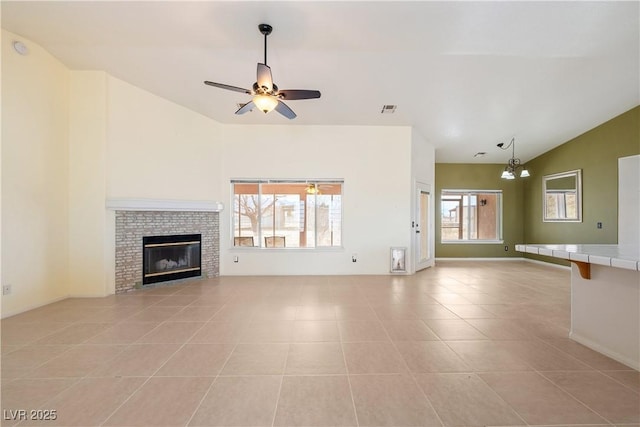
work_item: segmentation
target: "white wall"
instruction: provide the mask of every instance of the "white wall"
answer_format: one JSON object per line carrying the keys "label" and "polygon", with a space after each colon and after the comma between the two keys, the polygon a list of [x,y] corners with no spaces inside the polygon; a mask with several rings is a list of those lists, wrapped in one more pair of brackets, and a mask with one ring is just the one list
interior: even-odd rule
{"label": "white wall", "polygon": [[[96,296],[114,292],[114,214],[104,208],[106,198],[121,198],[220,201],[227,207],[221,214],[221,250],[220,271],[222,275],[285,274],[388,274],[390,246],[411,246],[412,186],[415,179],[433,179],[433,149],[405,127],[313,126],[245,126],[223,125],[99,71],[70,71],[35,43],[22,39],[31,48],[28,57],[16,54],[10,44],[17,36],[2,31],[2,212],[2,284],[12,284],[13,294],[2,298],[3,317],[71,295]],[[286,251],[244,251],[232,248],[229,207],[231,201],[230,178],[339,178],[344,180],[343,226],[343,248],[332,250]],[[357,263],[351,263],[352,254],[357,254]],[[239,256],[240,263],[233,263],[233,256]]]}
{"label": "white wall", "polygon": [[[68,176],[69,70],[36,44],[3,30],[2,35],[2,243],[2,284],[12,284],[12,294],[2,298],[2,317],[67,296],[69,231],[68,222]],[[11,45],[14,40],[22,40],[30,50],[28,55],[22,56],[16,53]]]}
{"label": "white wall", "polygon": [[106,192],[106,164],[107,74],[100,71],[72,71],[70,83],[69,130],[69,284],[69,294],[77,296],[100,296],[105,294],[107,287],[105,271],[107,271],[105,226],[106,222],[105,200]]}
{"label": "white wall", "polygon": [[219,136],[221,125],[210,119],[115,78],[108,76],[107,161],[107,198],[144,198],[186,200],[218,200],[220,193],[219,175],[220,161]]}
{"label": "white wall", "polygon": [[[114,214],[105,209],[106,197],[163,198],[181,200],[219,200],[219,145],[217,141],[220,125],[212,120],[97,71],[70,71],[35,43],[2,31],[2,284],[12,284],[12,294],[2,298],[2,318],[70,295],[96,296],[114,292]],[[31,48],[28,56],[20,56],[14,51],[11,42],[19,38]]]}
{"label": "white wall", "polygon": [[[220,182],[219,178],[221,158],[219,141],[221,125],[212,120],[113,77],[107,76],[107,115],[106,198],[116,199],[123,198],[207,201],[220,201]],[[105,266],[107,294],[115,292],[115,215],[113,211],[106,211],[106,224],[104,230]]]}
{"label": "white wall", "polygon": [[640,155],[618,158],[618,244],[637,249],[640,247]]}
{"label": "white wall", "polygon": [[[343,249],[327,250],[279,250],[261,251],[233,248],[229,211],[221,213],[221,275],[339,274],[385,274],[389,272],[389,247],[394,246],[409,246],[411,182],[411,131],[408,127],[306,126],[225,126],[222,137],[223,157],[220,178],[224,203],[229,206],[232,199],[229,181],[234,178],[333,178],[344,179],[343,222]],[[351,256],[355,253],[358,260],[355,264],[351,262]],[[232,262],[234,255],[239,257],[239,263]]]}

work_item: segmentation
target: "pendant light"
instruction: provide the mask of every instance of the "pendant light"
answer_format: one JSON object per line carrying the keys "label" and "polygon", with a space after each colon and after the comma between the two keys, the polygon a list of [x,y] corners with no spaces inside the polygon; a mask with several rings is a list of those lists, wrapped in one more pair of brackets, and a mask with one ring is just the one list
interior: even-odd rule
{"label": "pendant light", "polygon": [[504,146],[504,143],[496,144],[500,149],[505,150],[512,148],[512,156],[509,160],[502,173],[501,178],[509,180],[514,179],[519,171],[519,177],[523,178],[531,176],[525,165],[522,164],[520,159],[515,157],[515,137],[511,139],[508,145]]}

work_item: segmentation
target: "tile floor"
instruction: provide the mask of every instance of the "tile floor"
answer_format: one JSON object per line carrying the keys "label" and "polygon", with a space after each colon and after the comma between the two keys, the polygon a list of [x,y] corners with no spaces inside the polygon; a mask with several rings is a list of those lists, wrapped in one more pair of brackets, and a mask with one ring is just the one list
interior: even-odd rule
{"label": "tile floor", "polygon": [[[640,425],[640,373],[568,339],[570,308],[569,271],[526,262],[443,262],[414,276],[266,277],[226,277],[161,287],[97,299],[69,299],[2,320],[2,425],[129,426],[341,426]],[[56,410],[55,421],[21,420],[19,410]]]}

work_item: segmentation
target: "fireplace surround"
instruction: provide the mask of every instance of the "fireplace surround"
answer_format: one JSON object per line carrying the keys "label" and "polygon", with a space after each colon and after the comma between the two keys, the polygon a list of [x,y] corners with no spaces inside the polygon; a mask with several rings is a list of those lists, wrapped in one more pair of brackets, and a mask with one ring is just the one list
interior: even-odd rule
{"label": "fireplace surround", "polygon": [[[200,271],[198,275],[204,278],[209,277],[215,277],[219,275],[219,211],[199,211],[157,210],[120,210],[116,207],[115,212],[115,293],[121,293],[145,286],[144,273],[143,245],[145,236],[196,235],[201,235],[200,253],[201,253]],[[172,260],[178,264],[180,260]],[[171,260],[167,259],[167,265]]]}

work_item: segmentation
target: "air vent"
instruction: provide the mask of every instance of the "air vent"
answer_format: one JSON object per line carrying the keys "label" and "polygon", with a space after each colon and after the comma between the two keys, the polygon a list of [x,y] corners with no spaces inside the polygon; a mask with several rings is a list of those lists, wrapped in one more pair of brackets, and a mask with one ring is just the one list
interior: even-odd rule
{"label": "air vent", "polygon": [[386,104],[388,105],[383,105],[381,112],[381,114],[393,114],[395,111],[397,107],[397,105]]}

